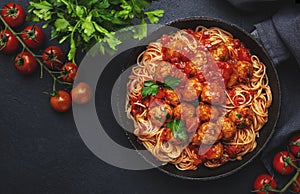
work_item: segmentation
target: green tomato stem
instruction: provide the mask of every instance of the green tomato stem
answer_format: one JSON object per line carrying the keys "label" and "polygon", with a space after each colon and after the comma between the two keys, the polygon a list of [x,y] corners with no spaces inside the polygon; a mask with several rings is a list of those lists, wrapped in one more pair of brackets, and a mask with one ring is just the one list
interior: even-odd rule
{"label": "green tomato stem", "polygon": [[290,181],[280,190],[280,193],[284,193],[292,184],[292,183],[296,181],[298,176],[299,176],[299,170],[297,170],[297,171]]}
{"label": "green tomato stem", "polygon": [[23,52],[24,50],[24,49],[32,55],[36,59],[39,64],[41,68],[41,74],[40,78],[44,77],[43,76],[43,69],[48,72],[48,73],[52,78],[54,81],[60,84],[65,85],[72,85],[72,83],[62,81],[57,78],[49,68],[45,66],[43,62],[38,58],[38,55],[37,55],[27,47],[27,46],[14,30],[8,25],[1,15],[0,14],[0,19],[3,23],[5,25],[5,29],[7,29],[11,31],[11,32],[17,39],[23,47]]}

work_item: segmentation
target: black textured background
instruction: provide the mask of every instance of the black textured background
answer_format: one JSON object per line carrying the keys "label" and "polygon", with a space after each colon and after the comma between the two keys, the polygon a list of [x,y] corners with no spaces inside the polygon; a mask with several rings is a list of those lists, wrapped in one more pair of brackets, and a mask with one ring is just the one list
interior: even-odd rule
{"label": "black textured background", "polygon": [[[217,180],[204,182],[183,180],[171,177],[155,169],[143,171],[130,171],[116,168],[105,163],[91,153],[82,141],[75,126],[71,110],[65,114],[59,114],[51,110],[48,96],[42,93],[51,89],[52,83],[48,76],[40,81],[38,73],[31,77],[20,76],[13,66],[13,56],[0,55],[0,193],[153,193],[187,193],[218,194],[222,193],[239,194],[251,193],[253,181],[258,174],[266,172],[259,157],[243,169],[231,176]],[[160,20],[161,24],[175,19],[192,16],[208,16],[221,19],[235,24],[249,31],[253,30],[253,24],[267,19],[275,12],[276,8],[270,8],[259,13],[244,13],[237,10],[224,0],[164,0],[153,3],[153,8],[166,9],[165,16]],[[293,59],[279,66],[278,71],[282,89],[284,92],[282,98],[282,111],[289,111],[284,109],[285,104],[299,99],[299,95],[294,96],[293,84],[299,84],[299,69]],[[26,7],[29,1],[16,1]],[[120,141],[125,141],[124,133],[119,134]],[[9,1],[0,0],[1,7]],[[47,41],[47,45],[57,43]],[[46,30],[49,38],[49,29]]]}

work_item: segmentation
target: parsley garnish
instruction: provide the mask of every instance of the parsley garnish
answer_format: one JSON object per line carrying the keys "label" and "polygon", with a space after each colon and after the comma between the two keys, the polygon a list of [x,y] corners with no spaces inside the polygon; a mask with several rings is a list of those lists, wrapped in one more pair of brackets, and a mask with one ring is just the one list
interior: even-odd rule
{"label": "parsley garnish", "polygon": [[142,89],[142,97],[145,98],[145,97],[150,95],[155,96],[158,92],[159,87],[168,88],[173,90],[174,89],[177,87],[181,80],[182,79],[174,77],[168,76],[164,78],[164,84],[158,84],[153,81],[145,81],[144,83],[144,87]]}
{"label": "parsley garnish", "polygon": [[237,118],[240,119],[242,118],[242,115],[240,114],[236,114]]}
{"label": "parsley garnish", "polygon": [[[51,39],[58,39],[59,43],[68,42],[70,49],[68,56],[68,60],[75,60],[75,55],[78,48],[82,48],[82,51],[87,51],[97,43],[98,43],[97,48],[102,53],[112,53],[116,50],[118,45],[123,41],[123,37],[117,36],[114,32],[121,30],[130,36],[126,39],[132,38],[139,39],[144,38],[147,34],[146,17],[151,24],[158,23],[159,19],[164,14],[164,10],[151,10],[151,6],[152,0],[69,0],[32,0],[29,2],[28,13],[28,20],[35,22],[45,22],[44,27],[51,26]],[[133,25],[133,21],[142,24],[137,28],[126,28]]]}
{"label": "parsley garnish", "polygon": [[187,140],[186,127],[184,122],[179,119],[175,119],[171,121],[166,124],[166,127],[172,130],[173,134],[174,137],[179,139],[183,141],[186,141]]}
{"label": "parsley garnish", "polygon": [[179,84],[181,81],[181,79],[179,78],[168,76],[164,78],[164,86],[171,89],[175,89]]}
{"label": "parsley garnish", "polygon": [[245,122],[242,123],[237,125],[239,129],[240,128],[241,129],[245,129],[246,127],[246,126]]}
{"label": "parsley garnish", "polygon": [[153,96],[157,94],[158,92],[159,86],[155,83],[152,81],[145,81],[144,83],[144,87],[142,89],[142,97],[145,98],[146,96],[153,95]]}

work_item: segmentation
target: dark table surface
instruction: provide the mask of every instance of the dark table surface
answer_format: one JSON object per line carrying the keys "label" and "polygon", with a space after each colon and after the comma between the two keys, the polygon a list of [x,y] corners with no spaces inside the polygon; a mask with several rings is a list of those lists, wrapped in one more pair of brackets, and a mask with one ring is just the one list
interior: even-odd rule
{"label": "dark table surface", "polygon": [[[251,193],[253,181],[258,174],[266,172],[259,156],[243,169],[228,177],[216,180],[203,182],[178,179],[167,175],[156,169],[141,171],[132,171],[120,169],[109,165],[97,158],[85,145],[81,139],[75,126],[72,111],[62,114],[54,113],[49,104],[49,97],[42,93],[51,89],[52,83],[48,75],[40,81],[38,73],[33,76],[27,77],[19,75],[12,64],[14,56],[0,55],[0,187],[0,193],[203,193],[218,194],[222,193],[239,194]],[[225,1],[215,0],[177,0],[171,1],[164,0],[153,3],[153,8],[158,8],[166,10],[165,16],[159,22],[165,23],[178,18],[193,16],[207,16],[221,19],[235,24],[249,32],[254,29],[253,24],[269,18],[276,11],[276,7],[266,10],[262,13],[244,13],[237,10]],[[295,61],[292,59],[286,63],[279,66],[278,70],[281,87],[290,94],[294,93],[292,85],[300,82],[299,69]],[[282,97],[284,112],[284,105],[291,100],[284,95]],[[126,138],[123,132],[119,137],[121,142],[126,142]],[[14,1],[27,7],[29,1]],[[3,0],[0,3],[1,7],[9,1]],[[47,45],[57,43],[47,41]],[[49,37],[49,29],[45,30]],[[294,99],[300,99],[298,94]]]}

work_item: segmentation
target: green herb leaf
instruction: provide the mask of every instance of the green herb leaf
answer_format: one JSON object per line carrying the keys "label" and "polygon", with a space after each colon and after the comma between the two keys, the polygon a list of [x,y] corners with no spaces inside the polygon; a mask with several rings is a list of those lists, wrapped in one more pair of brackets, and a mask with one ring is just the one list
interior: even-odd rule
{"label": "green herb leaf", "polygon": [[137,28],[134,32],[133,38],[134,37],[136,39],[140,40],[145,37],[147,36],[147,26],[145,21],[143,17],[143,19],[141,21],[140,25],[135,28]]}
{"label": "green herb leaf", "polygon": [[159,86],[155,83],[152,81],[145,81],[144,83],[144,87],[142,89],[142,97],[145,98],[146,96],[153,95],[153,96],[157,94],[158,92]]}
{"label": "green herb leaf", "polygon": [[[98,51],[100,50],[103,54],[112,52],[116,50],[118,45],[126,39],[120,40],[120,37],[116,37],[115,32],[121,29],[127,28],[133,25],[136,21],[140,21],[141,24],[146,24],[146,16],[151,23],[157,23],[160,16],[161,18],[164,12],[163,10],[149,10],[152,0],[69,0],[31,0],[29,3],[27,21],[45,22],[44,27],[51,26],[51,39],[59,38],[59,43],[69,42],[70,46],[70,50],[68,55],[68,59],[74,61],[76,52],[76,48],[82,48],[83,53],[89,51],[96,43],[100,42]],[[126,40],[131,38],[140,39],[147,35],[147,25],[141,25],[137,30],[129,32]]]}
{"label": "green herb leaf", "polygon": [[56,20],[54,24],[54,25],[56,29],[56,31],[61,32],[66,32],[68,30],[68,26],[70,25],[68,21],[64,18],[60,18]]}
{"label": "green herb leaf", "polygon": [[145,12],[145,13],[147,16],[149,20],[152,24],[154,24],[158,23],[159,19],[159,17],[162,17],[164,13],[164,10],[156,10],[152,11]]}
{"label": "green herb leaf", "polygon": [[240,119],[242,118],[242,115],[240,114],[236,114],[237,118]]}
{"label": "green herb leaf", "polygon": [[174,137],[179,139],[183,141],[186,141],[187,139],[186,127],[184,122],[179,119],[175,119],[166,124],[166,127],[172,130],[173,134]]}
{"label": "green herb leaf", "polygon": [[175,89],[179,84],[181,81],[181,79],[179,78],[168,76],[164,78],[164,83],[165,87],[167,87],[171,89]]}

